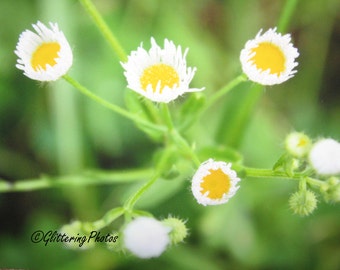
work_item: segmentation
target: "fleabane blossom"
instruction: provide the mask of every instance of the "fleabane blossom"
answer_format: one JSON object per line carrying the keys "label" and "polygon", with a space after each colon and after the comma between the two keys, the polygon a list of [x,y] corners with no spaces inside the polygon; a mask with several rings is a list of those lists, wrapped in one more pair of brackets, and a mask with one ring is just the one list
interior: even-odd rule
{"label": "fleabane blossom", "polygon": [[59,30],[57,23],[49,23],[50,27],[49,28],[39,21],[37,23],[32,25],[36,33],[29,30],[26,30],[20,34],[19,40],[16,46],[15,54],[18,56],[16,67],[19,69],[24,71],[24,75],[34,80],[43,81],[54,81],[66,74],[72,65],[73,61],[73,54],[70,46],[62,31]]}
{"label": "fleabane blossom", "polygon": [[303,133],[299,132],[291,132],[286,138],[285,142],[285,146],[288,152],[295,157],[296,157],[300,158],[304,156],[309,152],[311,145],[311,141],[309,137]]}
{"label": "fleabane blossom", "polygon": [[145,259],[154,257],[158,257],[165,251],[167,247],[170,242],[170,238],[169,234],[172,229],[161,222],[153,218],[149,217],[139,217],[128,223],[123,232],[124,246],[132,253],[137,257]]}
{"label": "fleabane blossom", "polygon": [[258,33],[255,38],[246,42],[244,49],[241,50],[240,59],[242,65],[242,69],[249,79],[257,83],[264,85],[271,85],[280,84],[294,76],[297,71],[293,69],[299,64],[295,60],[299,55],[298,50],[292,45],[290,33],[283,35],[276,32],[276,28],[272,28],[262,34],[262,28]]}
{"label": "fleabane blossom", "polygon": [[192,192],[198,203],[204,205],[214,205],[223,204],[227,202],[230,198],[234,196],[239,187],[237,185],[240,180],[237,176],[236,172],[231,169],[231,164],[220,161],[214,161],[212,158],[202,163],[194,175],[192,179],[192,184],[191,186]]}
{"label": "fleabane blossom", "polygon": [[340,143],[333,139],[329,138],[325,138],[318,141],[313,145],[309,154],[309,159],[310,163],[317,173],[321,175],[331,175],[340,174]]}
{"label": "fleabane blossom", "polygon": [[151,47],[149,51],[147,51],[140,45],[136,51],[132,51],[128,58],[127,62],[121,64],[125,70],[124,74],[128,83],[127,87],[149,99],[155,102],[163,102],[167,103],[173,100],[187,92],[194,92],[203,90],[205,88],[189,88],[189,85],[196,71],[196,67],[187,67],[186,61],[187,49],[182,53],[181,46],[175,46],[173,42],[166,39],[164,41],[164,48],[159,47],[153,37],[151,39]]}

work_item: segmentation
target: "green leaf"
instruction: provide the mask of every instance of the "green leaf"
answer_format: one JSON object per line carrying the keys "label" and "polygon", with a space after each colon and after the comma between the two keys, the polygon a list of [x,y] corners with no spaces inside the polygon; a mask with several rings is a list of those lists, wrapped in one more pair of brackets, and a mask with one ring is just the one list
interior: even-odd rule
{"label": "green leaf", "polygon": [[216,140],[220,143],[226,144],[233,147],[239,147],[242,141],[244,135],[248,126],[250,118],[254,112],[256,106],[259,99],[262,95],[263,91],[263,86],[258,84],[251,83],[251,85],[247,84],[243,84],[237,88],[240,90],[231,92],[229,96],[232,97],[224,104],[223,104],[226,109],[222,112],[218,129],[216,136]]}

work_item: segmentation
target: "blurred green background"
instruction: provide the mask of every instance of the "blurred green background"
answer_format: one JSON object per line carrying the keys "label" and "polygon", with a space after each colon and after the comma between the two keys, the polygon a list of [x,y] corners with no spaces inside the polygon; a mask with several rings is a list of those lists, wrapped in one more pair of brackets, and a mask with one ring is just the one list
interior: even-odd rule
{"label": "blurred green background", "polygon": [[[225,205],[204,208],[195,202],[189,188],[190,180],[187,176],[184,181],[160,183],[167,189],[173,186],[165,197],[143,196],[138,207],[152,213],[157,218],[165,218],[170,214],[187,220],[190,234],[185,243],[172,247],[157,259],[141,260],[120,252],[108,251],[103,244],[91,250],[77,251],[66,249],[59,243],[35,244],[29,240],[35,230],[56,230],[72,220],[92,221],[98,219],[109,209],[122,203],[125,197],[136,189],[136,184],[115,185],[52,189],[32,192],[0,194],[0,268],[51,269],[268,269],[340,269],[340,205],[326,205],[320,197],[319,207],[311,216],[303,218],[293,215],[287,204],[289,196],[296,189],[296,183],[282,180],[244,179],[236,196]],[[62,80],[49,84],[32,81],[15,68],[16,57],[14,51],[20,33],[39,20],[44,23],[57,22],[73,48],[74,62],[70,74],[94,92],[112,102],[124,106],[125,78],[118,60],[79,3],[74,0],[0,0],[0,177],[12,181],[39,177],[43,174],[54,175],[74,174],[90,168],[111,169],[137,168],[151,166],[153,153],[160,147],[130,122],[83,97]],[[294,130],[303,131],[315,138],[328,136],[340,141],[340,2],[336,0],[314,1],[300,0],[287,30],[292,34],[294,44],[300,51],[298,71],[295,77],[282,85],[267,87],[255,106],[244,133],[233,145],[242,152],[246,165],[269,169],[283,152],[283,141],[287,133]],[[189,65],[198,68],[192,87],[206,87],[205,95],[211,94],[240,73],[239,53],[248,39],[254,38],[259,30],[276,26],[285,1],[255,0],[163,0],[93,0],[95,4],[128,53],[143,42],[145,48],[149,48],[151,35],[161,44],[163,39],[167,38],[190,49],[187,59]],[[213,144],[229,144],[224,134],[228,131],[228,118],[236,106],[241,106],[251,82],[240,86],[220,101],[200,119],[199,126],[189,135],[201,146]],[[120,224],[115,222],[113,229],[118,229]],[[176,102],[170,107],[176,111]]]}

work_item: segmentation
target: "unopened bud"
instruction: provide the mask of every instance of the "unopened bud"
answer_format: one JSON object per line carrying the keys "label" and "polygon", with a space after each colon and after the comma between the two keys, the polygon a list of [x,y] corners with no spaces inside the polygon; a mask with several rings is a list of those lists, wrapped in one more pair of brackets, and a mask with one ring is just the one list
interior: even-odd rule
{"label": "unopened bud", "polygon": [[169,217],[169,218],[162,220],[162,223],[167,226],[173,229],[171,231],[169,234],[171,241],[172,244],[176,244],[183,241],[188,234],[188,231],[185,225],[185,222],[180,219],[172,217]]}
{"label": "unopened bud", "polygon": [[303,133],[297,132],[292,132],[286,137],[285,144],[286,149],[292,156],[297,157],[299,158],[304,156],[309,152],[311,145],[311,141],[309,137]]}
{"label": "unopened bud", "polygon": [[307,216],[312,213],[315,209],[317,205],[317,201],[316,197],[314,193],[308,190],[301,190],[297,192],[296,192],[290,197],[289,202],[290,207],[293,211],[294,213],[299,215],[302,216]]}

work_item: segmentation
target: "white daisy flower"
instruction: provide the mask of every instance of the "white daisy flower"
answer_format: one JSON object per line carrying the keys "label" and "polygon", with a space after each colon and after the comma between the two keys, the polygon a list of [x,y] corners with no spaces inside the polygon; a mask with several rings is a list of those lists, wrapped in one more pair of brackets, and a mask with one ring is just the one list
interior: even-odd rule
{"label": "white daisy flower", "polygon": [[240,56],[243,72],[247,75],[249,79],[263,85],[270,85],[279,84],[293,77],[297,71],[293,69],[299,64],[295,60],[299,55],[298,50],[292,45],[290,34],[280,35],[282,34],[276,32],[276,28],[270,29],[261,35],[262,29],[261,29],[254,39],[246,42],[245,47],[241,52]]}
{"label": "white daisy flower", "polygon": [[124,246],[132,253],[137,257],[147,259],[145,258],[159,257],[166,249],[170,241],[169,235],[171,228],[165,225],[159,221],[153,218],[149,217],[138,217],[129,223],[125,228],[123,232]]}
{"label": "white daisy flower", "polygon": [[299,132],[292,132],[286,137],[285,144],[287,151],[292,155],[296,157],[302,157],[306,155],[309,151],[311,146],[311,141],[308,136],[303,133]]}
{"label": "white daisy flower", "polygon": [[237,176],[236,172],[231,169],[231,163],[227,163],[220,161],[216,161],[209,159],[201,164],[199,168],[193,177],[191,186],[193,194],[197,201],[199,203],[205,206],[208,205],[214,205],[226,203],[232,196],[234,196],[239,187],[237,184],[240,180]]}
{"label": "white daisy flower", "polygon": [[325,138],[327,139],[322,139],[315,143],[312,148],[309,154],[309,160],[312,166],[318,174],[323,175],[329,175],[340,174],[340,143],[330,138]]}
{"label": "white daisy flower", "polygon": [[176,47],[173,42],[166,39],[164,41],[164,49],[161,49],[157,44],[153,38],[151,38],[151,47],[149,51],[146,51],[142,46],[138,47],[136,51],[131,52],[126,63],[121,63],[125,71],[124,74],[127,80],[129,88],[155,102],[163,102],[167,103],[175,99],[186,92],[191,92],[200,91],[204,89],[189,88],[189,85],[196,71],[196,68],[187,67],[186,62],[186,56],[188,49],[182,54],[181,46]]}
{"label": "white daisy flower", "polygon": [[24,75],[32,79],[42,81],[54,81],[65,75],[71,66],[73,61],[73,56],[71,48],[64,35],[59,29],[57,24],[50,23],[51,30],[42,23],[38,21],[37,23],[32,25],[36,33],[29,30],[22,32],[16,47],[15,53],[18,57],[16,67],[24,71]]}

